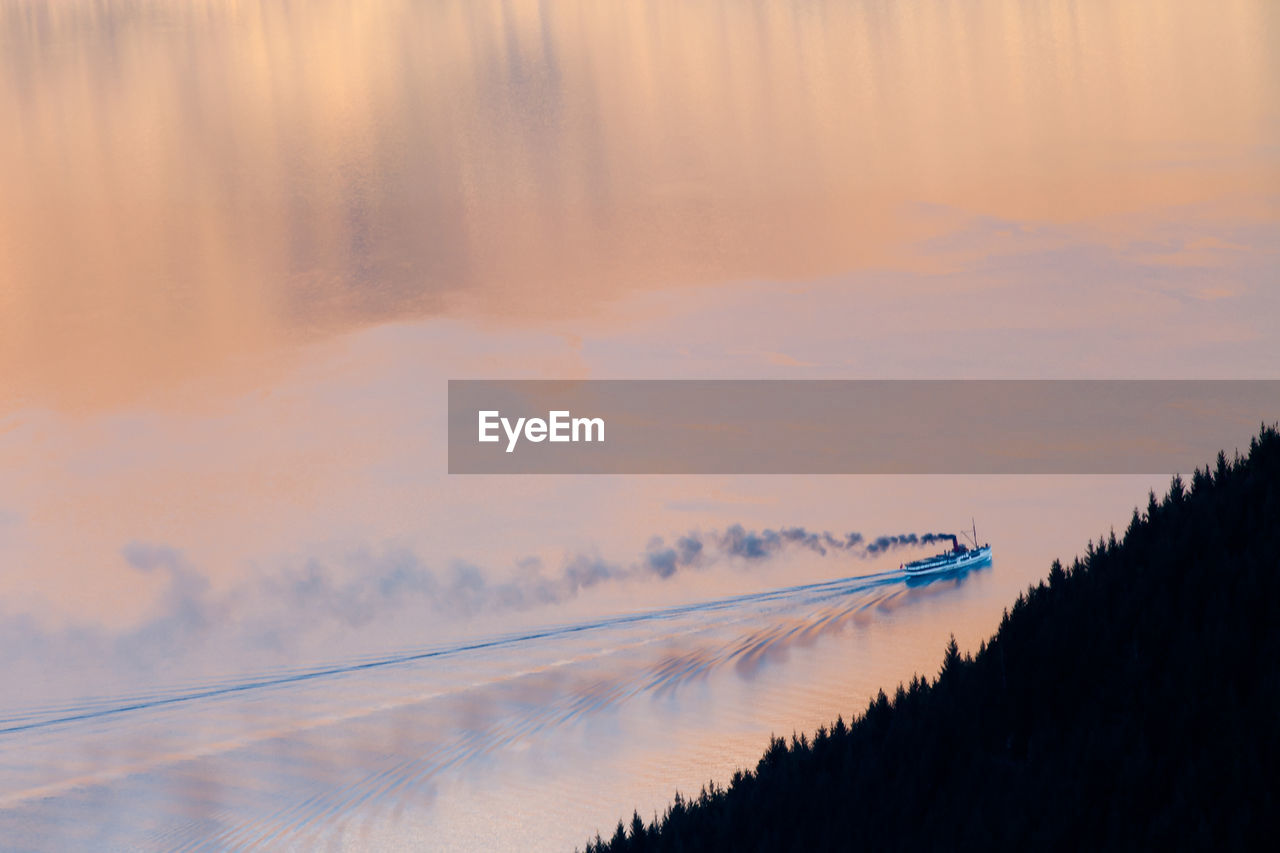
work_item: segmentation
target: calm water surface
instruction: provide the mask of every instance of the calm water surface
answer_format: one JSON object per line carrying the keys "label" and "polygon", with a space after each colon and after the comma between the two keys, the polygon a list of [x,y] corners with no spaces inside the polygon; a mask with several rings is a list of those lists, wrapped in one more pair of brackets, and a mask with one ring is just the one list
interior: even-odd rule
{"label": "calm water surface", "polygon": [[842,580],[386,655],[165,687],[140,695],[104,696],[66,706],[6,709],[0,737],[22,746],[8,755],[1,776],[0,827],[17,848],[220,849],[257,845],[381,849],[569,849],[634,806],[651,815],[673,793],[726,777],[763,748],[769,734],[814,728],[852,711],[881,684],[892,687],[898,674],[934,669],[949,625],[968,637],[984,630],[1018,586],[1017,576],[982,568],[958,577],[907,581],[894,569]]}
{"label": "calm water surface", "polygon": [[[637,378],[1275,377],[1280,374],[1280,5],[1273,2],[754,0],[308,0],[0,0],[0,667],[0,838],[30,849],[570,849],[636,807],[647,818],[670,798],[755,761],[771,733],[811,730],[937,663],[949,633],[972,650],[1020,590],[1128,514],[1163,478],[451,478],[444,472],[445,380],[464,377]],[[993,568],[919,587],[864,577],[898,564],[782,557],[763,568],[728,564],[663,580],[627,573],[652,538],[739,524],[885,533],[963,528],[973,516],[997,549]]]}

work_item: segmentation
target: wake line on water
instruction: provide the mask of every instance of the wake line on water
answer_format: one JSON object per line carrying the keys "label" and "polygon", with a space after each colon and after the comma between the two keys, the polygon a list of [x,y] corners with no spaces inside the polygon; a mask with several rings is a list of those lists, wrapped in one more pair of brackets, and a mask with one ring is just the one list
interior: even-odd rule
{"label": "wake line on water", "polygon": [[[441,773],[551,729],[578,721],[607,708],[621,705],[643,695],[670,699],[684,685],[702,679],[727,666],[734,666],[747,679],[794,645],[808,645],[823,634],[838,629],[859,614],[916,595],[898,571],[812,584],[680,608],[683,613],[732,602],[780,601],[783,607],[757,610],[745,606],[732,622],[708,622],[706,640],[676,643],[655,659],[637,661],[600,678],[517,704],[510,712],[462,726],[461,736],[441,742],[426,737],[420,750],[401,748],[394,759],[342,786],[318,791],[306,800],[228,828],[214,843],[234,847],[274,843],[312,847],[333,834],[341,823],[362,811],[364,825],[376,825],[418,799]],[[746,621],[748,629],[724,635],[722,630]]]}
{"label": "wake line on water", "polygon": [[[727,673],[748,680],[781,669],[791,650],[809,646],[825,635],[868,624],[876,612],[891,613],[922,595],[900,571],[888,571],[786,587],[414,651],[405,651],[280,675],[251,674],[204,689],[176,688],[149,701],[120,699],[80,714],[52,712],[8,728],[48,728],[48,736],[31,738],[10,769],[14,790],[0,799],[0,836],[9,820],[29,828],[33,819],[57,826],[76,810],[98,808],[104,797],[137,801],[166,800],[169,792],[193,778],[252,779],[265,767],[272,784],[221,787],[222,807],[206,821],[193,822],[188,812],[167,815],[142,837],[123,824],[99,848],[188,850],[269,845],[313,847],[347,830],[362,835],[431,799],[442,775],[532,742],[554,730],[586,723],[604,713],[647,697],[660,702],[664,713],[689,713]],[[82,774],[64,775],[61,762],[68,749],[119,757]],[[309,681],[317,687],[253,694],[254,689]],[[56,726],[59,719],[105,717],[113,723]],[[206,702],[194,701],[209,694],[242,697]],[[142,708],[177,706],[151,715]],[[331,681],[349,672],[370,674]],[[506,649],[493,655],[476,649]]]}
{"label": "wake line on water", "polygon": [[[855,531],[839,535],[797,527],[748,529],[737,523],[721,530],[691,531],[674,539],[652,536],[639,556],[622,563],[601,557],[594,549],[567,552],[557,572],[536,556],[518,560],[511,574],[493,574],[466,560],[452,560],[446,569],[431,569],[412,549],[359,547],[344,556],[312,557],[218,591],[212,577],[177,549],[164,543],[130,542],[121,551],[122,558],[137,571],[164,576],[165,587],[147,620],[120,633],[105,632],[99,627],[69,627],[46,631],[19,624],[15,633],[21,646],[38,649],[38,656],[24,656],[23,666],[39,674],[31,686],[52,688],[52,695],[16,697],[0,705],[0,735],[27,730],[32,727],[155,706],[157,702],[186,701],[352,672],[357,658],[322,666],[318,655],[285,660],[285,645],[307,648],[308,640],[346,630],[354,643],[365,644],[355,633],[368,625],[438,614],[445,619],[525,611],[565,602],[604,584],[667,580],[720,565],[754,569],[795,553],[842,559],[877,559],[892,551],[955,539],[948,533],[903,533],[868,538]],[[169,672],[188,655],[226,644],[230,662],[249,652],[257,672],[247,680],[234,662],[219,674],[207,670],[174,676],[155,675],[162,666]],[[70,679],[45,679],[63,670],[67,661],[75,662],[103,685],[78,692]],[[375,667],[415,661],[459,648],[426,651],[410,650],[389,659],[373,655],[357,661],[361,666]],[[261,662],[260,650],[276,656],[273,666]]]}
{"label": "wake line on water", "polygon": [[774,602],[816,593],[819,599],[905,581],[906,577],[901,571],[893,570],[746,594],[531,631],[423,650],[418,650],[366,660],[327,665],[311,669],[198,688],[174,695],[105,699],[68,708],[44,711],[50,715],[34,719],[31,712],[12,715],[0,721],[0,736],[125,715],[134,712],[197,702],[202,700],[297,684],[428,660],[447,658],[472,652],[517,646],[542,640],[626,625],[676,618],[702,612],[715,612],[749,604]]}

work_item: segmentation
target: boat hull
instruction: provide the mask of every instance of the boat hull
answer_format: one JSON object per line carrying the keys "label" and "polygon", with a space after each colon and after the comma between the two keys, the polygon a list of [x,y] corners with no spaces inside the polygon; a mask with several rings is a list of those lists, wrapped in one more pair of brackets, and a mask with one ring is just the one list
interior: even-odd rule
{"label": "boat hull", "polygon": [[989,544],[954,555],[947,555],[922,562],[916,565],[908,564],[903,566],[902,572],[909,577],[919,577],[953,572],[990,565],[992,557]]}

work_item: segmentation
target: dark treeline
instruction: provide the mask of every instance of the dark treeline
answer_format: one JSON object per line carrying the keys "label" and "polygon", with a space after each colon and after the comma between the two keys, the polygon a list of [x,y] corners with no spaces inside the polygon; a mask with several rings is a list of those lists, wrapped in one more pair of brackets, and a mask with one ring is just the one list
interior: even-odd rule
{"label": "dark treeline", "polygon": [[1122,538],[1105,534],[1068,567],[1054,561],[1047,579],[1013,602],[994,637],[972,657],[959,655],[953,639],[935,680],[916,678],[889,697],[881,692],[859,718],[787,740],[775,738],[753,771],[737,772],[727,788],[713,784],[691,799],[678,796],[662,817],[646,824],[639,816],[586,846],[589,852],[941,849],[1274,849],[1280,775],[1280,433],[1265,426],[1244,459],[1219,456],[1214,467],[1172,482],[1168,495],[1135,512]]}

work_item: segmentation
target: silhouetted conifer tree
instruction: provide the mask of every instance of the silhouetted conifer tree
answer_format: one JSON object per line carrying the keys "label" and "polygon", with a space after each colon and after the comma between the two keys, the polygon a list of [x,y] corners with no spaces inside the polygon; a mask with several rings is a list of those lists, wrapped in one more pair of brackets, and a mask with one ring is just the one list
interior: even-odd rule
{"label": "silhouetted conifer tree", "polygon": [[1271,849],[1263,842],[1277,833],[1280,796],[1280,636],[1276,618],[1280,586],[1280,432],[1264,425],[1245,458],[1218,453],[1214,470],[1195,471],[1189,492],[1176,475],[1163,502],[1150,492],[1144,515],[1135,510],[1122,539],[1110,531],[1065,570],[1060,560],[1004,613],[997,633],[970,659],[951,636],[935,682],[914,676],[888,696],[882,690],[850,724],[841,717],[814,736],[773,737],[753,772],[737,772],[727,789],[710,782],[693,801],[681,797],[647,828],[634,813],[630,835],[620,821],[610,841],[592,840],[588,851],[666,851],[1098,849]]}

